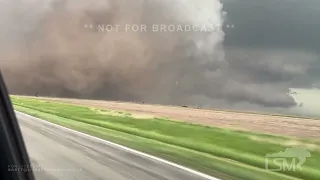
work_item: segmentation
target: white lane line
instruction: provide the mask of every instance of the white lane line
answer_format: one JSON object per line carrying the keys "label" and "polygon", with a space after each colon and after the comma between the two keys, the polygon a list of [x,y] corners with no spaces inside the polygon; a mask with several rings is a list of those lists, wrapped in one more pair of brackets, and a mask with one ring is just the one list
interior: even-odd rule
{"label": "white lane line", "polygon": [[30,118],[41,121],[43,123],[60,128],[66,130],[73,132],[73,133],[81,135],[94,140],[99,141],[107,145],[115,147],[126,151],[140,156],[148,158],[153,160],[158,161],[163,163],[177,168],[188,172],[206,179],[211,180],[222,180],[211,176],[192,169],[186,167],[157,157],[132,149],[115,143],[102,139],[96,137],[77,131],[49,122],[33,116],[17,111],[14,112],[19,113]]}

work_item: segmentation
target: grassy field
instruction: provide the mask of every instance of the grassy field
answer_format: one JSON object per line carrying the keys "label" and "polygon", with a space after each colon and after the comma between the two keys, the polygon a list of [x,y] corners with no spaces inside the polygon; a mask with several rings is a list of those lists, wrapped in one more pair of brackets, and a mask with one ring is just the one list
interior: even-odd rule
{"label": "grassy field", "polygon": [[[11,97],[15,109],[22,112],[35,116],[60,125],[102,138],[111,141],[179,163],[217,177],[224,179],[267,180],[278,180],[301,179],[315,180],[320,178],[320,170],[316,168],[320,160],[320,155],[319,144],[307,144],[311,141],[305,140],[294,140],[283,137],[252,133],[235,131],[230,130],[191,124],[155,118],[134,118],[128,113],[95,109],[94,108],[72,105],[64,103],[46,101],[22,97]],[[301,146],[309,148],[311,155],[303,165],[302,170],[290,171],[273,172],[265,170],[265,155],[268,153],[274,153],[285,150],[285,145],[293,141]],[[271,164],[271,167],[276,168],[275,164]]]}

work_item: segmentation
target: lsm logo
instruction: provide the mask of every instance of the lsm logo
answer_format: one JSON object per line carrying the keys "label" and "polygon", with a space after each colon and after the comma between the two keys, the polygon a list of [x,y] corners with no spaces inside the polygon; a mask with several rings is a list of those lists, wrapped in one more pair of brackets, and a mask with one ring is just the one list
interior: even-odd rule
{"label": "lsm logo", "polygon": [[311,157],[311,155],[309,151],[304,148],[297,147],[294,147],[290,148],[286,148],[285,152],[281,151],[276,153],[270,153],[266,154],[265,159],[265,169],[271,171],[296,171],[297,169],[301,170],[302,166],[305,162],[307,158],[307,157]]}

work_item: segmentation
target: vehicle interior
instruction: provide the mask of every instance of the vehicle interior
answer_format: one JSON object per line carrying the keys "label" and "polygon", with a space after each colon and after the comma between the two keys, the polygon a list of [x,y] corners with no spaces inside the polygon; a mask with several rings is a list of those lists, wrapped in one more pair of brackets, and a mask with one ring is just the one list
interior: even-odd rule
{"label": "vehicle interior", "polygon": [[11,101],[3,79],[2,73],[0,72],[0,121],[1,127],[0,125],[1,131],[0,130],[1,146],[0,150],[1,158],[1,162],[0,160],[1,166],[1,179],[12,180],[33,180],[34,178],[32,168],[19,125],[15,115]]}

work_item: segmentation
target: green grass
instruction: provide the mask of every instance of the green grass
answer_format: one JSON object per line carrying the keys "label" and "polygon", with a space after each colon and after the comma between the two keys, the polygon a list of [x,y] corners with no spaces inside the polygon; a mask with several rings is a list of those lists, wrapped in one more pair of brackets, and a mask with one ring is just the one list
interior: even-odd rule
{"label": "green grass", "polygon": [[[284,142],[289,141],[289,138],[254,133],[250,133],[196,125],[156,118],[152,119],[134,119],[128,114],[125,116],[118,116],[105,110],[99,110],[87,107],[79,106],[63,103],[46,101],[22,97],[10,97],[16,110],[44,119],[51,122],[111,141],[142,151],[176,162],[223,179],[270,180],[286,180],[298,178],[312,180],[320,179],[320,171],[316,168],[320,159],[320,151],[311,151],[311,156],[303,166],[303,170],[291,171],[273,172],[265,170],[265,160],[264,156],[268,153],[273,153],[285,150]],[[270,166],[276,167],[274,163]]]}

